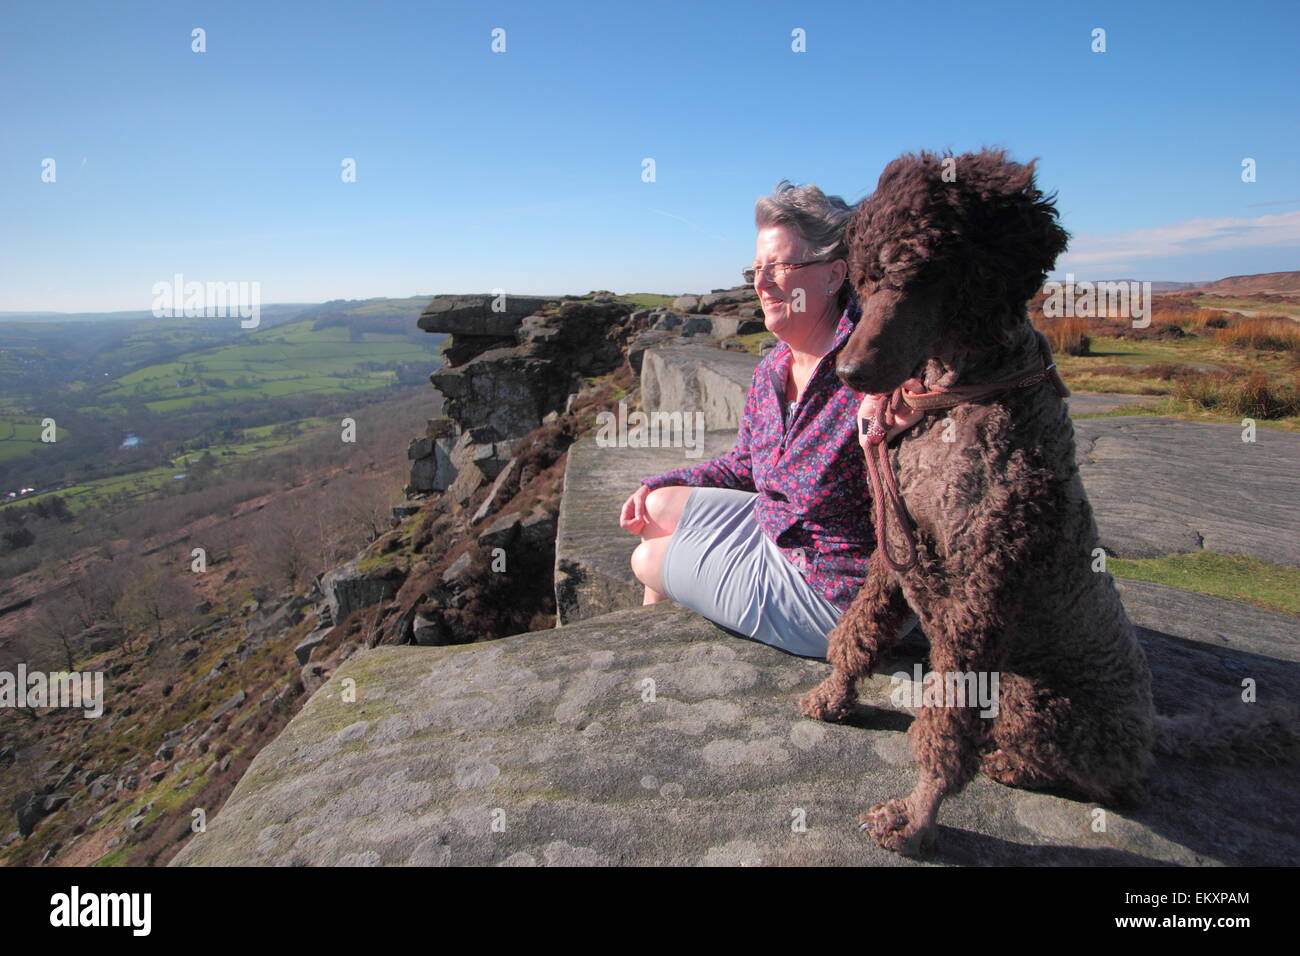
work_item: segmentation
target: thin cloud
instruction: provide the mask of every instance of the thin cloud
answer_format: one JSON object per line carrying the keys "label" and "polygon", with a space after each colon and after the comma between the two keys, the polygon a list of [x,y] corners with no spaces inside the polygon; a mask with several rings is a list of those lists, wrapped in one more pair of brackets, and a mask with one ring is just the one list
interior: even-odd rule
{"label": "thin cloud", "polygon": [[[663,216],[680,221],[690,226],[698,231],[703,231],[699,225],[688,219],[671,213],[656,209],[651,208],[650,211]],[[727,237],[716,234],[705,234],[709,238],[728,242]]]}
{"label": "thin cloud", "polygon": [[1273,248],[1300,245],[1300,210],[1251,218],[1225,217],[1197,219],[1161,226],[1108,235],[1080,235],[1071,242],[1071,248],[1057,269],[1126,263],[1141,259],[1162,258],[1253,248]]}
{"label": "thin cloud", "polygon": [[691,221],[683,217],[657,209],[651,209],[650,211],[669,218],[677,220],[692,226],[698,229],[699,227]]}

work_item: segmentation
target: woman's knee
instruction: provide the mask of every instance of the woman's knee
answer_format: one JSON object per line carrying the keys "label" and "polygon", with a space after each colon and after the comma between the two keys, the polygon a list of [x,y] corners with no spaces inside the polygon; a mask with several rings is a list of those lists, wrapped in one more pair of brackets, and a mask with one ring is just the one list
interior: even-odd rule
{"label": "woman's knee", "polygon": [[631,569],[638,580],[658,591],[662,591],[661,584],[661,577],[663,558],[668,540],[667,537],[644,539],[634,549],[630,558]]}
{"label": "woman's knee", "polygon": [[646,497],[645,506],[650,524],[642,534],[670,534],[675,531],[687,499],[693,489],[687,486],[666,486],[652,490]]}

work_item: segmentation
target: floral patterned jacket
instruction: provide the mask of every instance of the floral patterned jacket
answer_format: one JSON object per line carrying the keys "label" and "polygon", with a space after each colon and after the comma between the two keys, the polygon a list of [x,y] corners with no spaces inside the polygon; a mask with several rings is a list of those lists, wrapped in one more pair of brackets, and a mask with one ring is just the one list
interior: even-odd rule
{"label": "floral patterned jacket", "polygon": [[672,485],[733,488],[757,493],[754,516],[760,527],[819,593],[843,612],[862,586],[875,543],[871,512],[871,494],[864,453],[858,441],[856,417],[863,396],[842,384],[834,373],[836,356],[851,334],[861,314],[857,302],[852,300],[839,321],[833,346],[819,362],[799,401],[791,404],[789,426],[784,426],[781,402],[786,386],[792,350],[782,342],[763,358],[755,369],[734,448],[717,458],[643,479],[642,483],[652,489]]}

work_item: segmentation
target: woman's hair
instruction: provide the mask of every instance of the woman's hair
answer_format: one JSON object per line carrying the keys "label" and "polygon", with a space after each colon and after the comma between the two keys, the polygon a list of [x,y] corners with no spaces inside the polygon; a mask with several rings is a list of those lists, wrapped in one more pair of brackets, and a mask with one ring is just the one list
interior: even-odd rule
{"label": "woman's hair", "polygon": [[[826,196],[817,185],[796,185],[787,180],[781,180],[769,196],[760,197],[755,203],[755,222],[758,229],[780,226],[791,226],[806,244],[810,260],[831,261],[842,258],[847,260],[848,251],[843,230],[854,209],[839,196]],[[838,290],[837,302],[841,311],[847,306],[852,290],[847,277]]]}

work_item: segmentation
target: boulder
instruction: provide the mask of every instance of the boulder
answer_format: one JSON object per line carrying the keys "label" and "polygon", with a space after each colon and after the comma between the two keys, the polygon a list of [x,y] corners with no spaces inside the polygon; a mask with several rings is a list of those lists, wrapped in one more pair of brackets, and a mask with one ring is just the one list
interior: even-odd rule
{"label": "boulder", "polygon": [[644,354],[641,375],[642,404],[646,412],[688,413],[703,412],[706,429],[738,428],[748,391],[758,360],[755,356],[706,346],[673,346],[652,349]]}
{"label": "boulder", "polygon": [[322,644],[332,627],[321,627],[312,631],[300,642],[295,646],[294,651],[299,666],[307,664],[314,649]]}
{"label": "boulder", "polygon": [[448,333],[456,337],[468,336],[484,338],[512,338],[523,318],[543,308],[554,300],[535,296],[500,294],[478,294],[474,295],[437,295],[424,310],[417,323],[422,330],[429,332]]}
{"label": "boulder", "polygon": [[477,543],[484,548],[509,547],[518,536],[521,523],[520,514],[512,513],[501,517],[488,526],[477,538]]}
{"label": "boulder", "polygon": [[477,356],[459,367],[437,370],[431,376],[432,383],[443,394],[448,414],[467,429],[490,424],[504,440],[517,438],[538,427],[545,413],[560,406],[570,391],[572,373],[564,365],[551,360],[521,355],[515,349],[494,349]]}
{"label": "boulder", "polygon": [[247,698],[246,691],[240,690],[216,709],[211,716],[211,721],[215,722],[232,710],[240,706]]}
{"label": "boulder", "polygon": [[408,482],[410,493],[419,494],[445,490],[455,479],[457,470],[451,458],[456,439],[455,435],[436,438],[428,437],[414,440],[408,447],[408,456],[412,461]]}
{"label": "boulder", "polygon": [[45,813],[42,803],[42,797],[33,791],[25,791],[12,798],[11,807],[14,813],[19,833],[25,838],[31,834]]}
{"label": "boulder", "polygon": [[734,311],[738,308],[758,301],[758,294],[751,285],[746,285],[724,290],[716,290],[709,294],[699,297],[698,311],[706,313],[717,311]]}
{"label": "boulder", "polygon": [[502,507],[517,483],[518,475],[518,459],[512,457],[496,477],[487,495],[471,517],[471,525],[477,524]]}
{"label": "boulder", "polygon": [[640,333],[630,343],[627,350],[627,359],[634,372],[639,376],[642,372],[644,356],[647,350],[660,345],[676,337],[676,333],[668,330],[652,329]]}
{"label": "boulder", "polygon": [[473,561],[470,553],[466,552],[462,554],[445,569],[441,576],[441,580],[444,584],[453,589],[458,589],[464,586],[465,581],[471,570]]}
{"label": "boulder", "polygon": [[413,639],[415,644],[423,646],[437,646],[455,643],[453,632],[440,613],[435,610],[429,613],[417,613],[413,620]]}
{"label": "boulder", "polygon": [[360,559],[354,559],[327,572],[321,579],[321,589],[329,603],[330,619],[334,622],[342,621],[352,611],[371,606],[394,596],[402,582],[392,577],[373,577],[356,570]]}
{"label": "boulder", "polygon": [[521,521],[520,527],[519,540],[522,547],[530,549],[547,548],[552,546],[555,538],[556,524],[556,516],[539,506]]}

